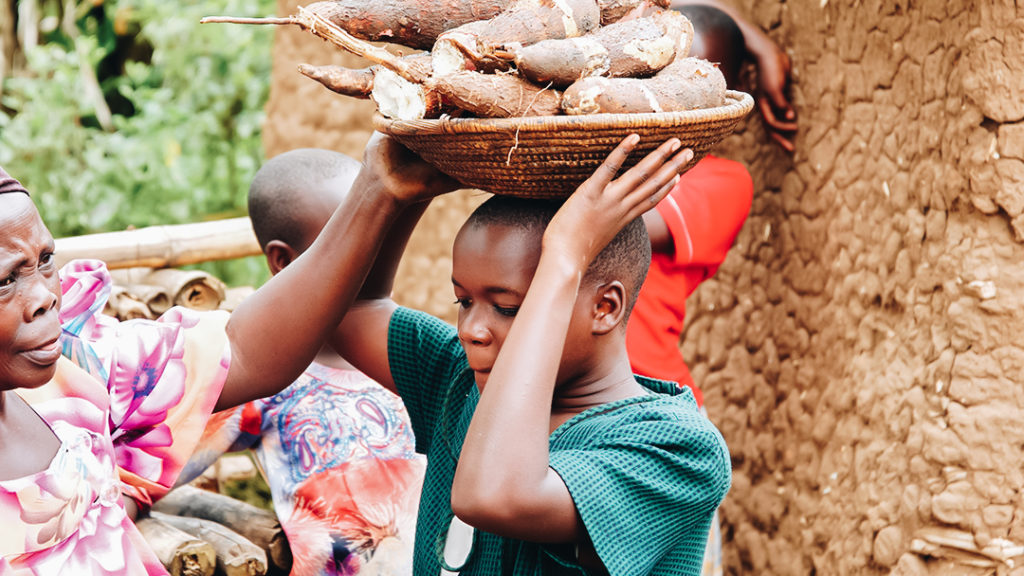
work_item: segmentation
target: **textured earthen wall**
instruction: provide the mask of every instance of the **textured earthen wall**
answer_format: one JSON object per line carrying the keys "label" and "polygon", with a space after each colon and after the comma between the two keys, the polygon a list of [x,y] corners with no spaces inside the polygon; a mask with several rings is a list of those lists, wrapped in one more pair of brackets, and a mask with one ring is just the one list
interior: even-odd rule
{"label": "textured earthen wall", "polygon": [[[752,213],[724,267],[691,298],[683,352],[705,390],[709,412],[728,440],[734,459],[734,486],[723,506],[728,570],[736,574],[1024,574],[1024,520],[1024,401],[1018,381],[1024,368],[1024,315],[1017,306],[1024,296],[1024,8],[1012,0],[788,0],[737,0],[736,4],[791,52],[795,68],[794,94],[802,127],[792,159],[770,145],[756,120],[724,143],[720,153],[747,163],[758,185]],[[282,30],[277,36],[274,79],[266,136],[268,155],[299,146],[331,147],[356,155],[368,134],[371,108],[331,94],[294,72],[297,62],[328,63],[334,50],[303,32]],[[449,253],[452,235],[480,195],[464,193],[438,202],[417,234],[400,274],[397,298],[452,320]],[[295,3],[282,1],[281,13],[291,12]]]}
{"label": "textured earthen wall", "polygon": [[1024,8],[1011,1],[792,1],[783,3],[748,0],[740,5],[792,52],[796,70],[796,97],[802,128],[792,166],[785,165],[757,131],[731,139],[729,153],[747,161],[759,185],[752,214],[723,270],[693,298],[683,350],[707,392],[707,407],[729,441],[735,465],[734,486],[722,510],[732,539],[727,564],[737,574],[986,574],[1011,567],[996,559],[1024,551],[1024,503],[1021,498],[1024,433],[1024,407],[1019,380],[1024,364],[1020,302],[1024,294],[1024,228]]}

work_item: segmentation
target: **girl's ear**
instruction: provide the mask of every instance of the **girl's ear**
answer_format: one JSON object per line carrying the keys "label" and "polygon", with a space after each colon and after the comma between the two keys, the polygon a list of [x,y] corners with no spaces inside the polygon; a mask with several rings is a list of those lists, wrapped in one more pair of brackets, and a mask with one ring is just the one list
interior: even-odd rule
{"label": "girl's ear", "polygon": [[622,283],[618,280],[597,286],[594,297],[594,308],[592,330],[594,334],[600,335],[607,334],[621,325],[624,317],[626,298],[625,289]]}
{"label": "girl's ear", "polygon": [[280,240],[270,240],[264,250],[268,265],[273,276],[278,273],[293,261],[298,255],[288,244]]}

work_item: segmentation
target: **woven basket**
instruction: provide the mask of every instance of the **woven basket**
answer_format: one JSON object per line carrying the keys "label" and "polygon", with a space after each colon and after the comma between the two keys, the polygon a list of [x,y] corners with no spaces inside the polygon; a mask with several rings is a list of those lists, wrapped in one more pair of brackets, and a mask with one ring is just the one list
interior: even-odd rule
{"label": "woven basket", "polygon": [[613,149],[630,133],[639,133],[641,141],[624,165],[630,167],[670,137],[679,137],[684,147],[692,148],[695,155],[687,170],[706,155],[712,146],[722,140],[753,107],[753,98],[748,94],[729,90],[724,106],[708,109],[678,112],[633,114],[605,114],[494,119],[456,118],[404,121],[392,120],[376,114],[372,122],[377,130],[392,136],[430,163],[468,186],[497,194],[534,198],[565,198],[595,171]]}

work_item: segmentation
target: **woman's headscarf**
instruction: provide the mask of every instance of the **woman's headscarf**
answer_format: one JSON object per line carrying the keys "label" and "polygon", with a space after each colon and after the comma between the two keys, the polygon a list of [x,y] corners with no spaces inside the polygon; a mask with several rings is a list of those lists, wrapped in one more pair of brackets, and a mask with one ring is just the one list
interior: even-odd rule
{"label": "woman's headscarf", "polygon": [[12,177],[0,166],[0,194],[19,192],[27,194],[29,193],[20,182]]}

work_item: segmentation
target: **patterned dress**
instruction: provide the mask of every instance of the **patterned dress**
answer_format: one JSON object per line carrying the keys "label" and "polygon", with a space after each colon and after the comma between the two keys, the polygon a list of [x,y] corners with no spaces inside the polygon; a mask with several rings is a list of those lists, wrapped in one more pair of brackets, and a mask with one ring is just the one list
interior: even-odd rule
{"label": "patterned dress", "polygon": [[293,552],[292,576],[331,575],[411,575],[416,515],[426,459],[415,453],[414,440],[406,409],[399,398],[360,372],[312,364],[303,375],[281,393],[214,415],[200,444],[178,483],[195,478],[223,453],[251,448],[267,478],[276,511]]}
{"label": "patterned dress", "polygon": [[227,313],[196,313],[175,307],[156,321],[120,321],[100,314],[110,290],[110,278],[104,265],[95,261],[75,261],[61,270],[63,353],[52,381],[36,390],[17,390],[51,428],[62,445],[46,470],[0,484],[0,575],[142,575],[167,574],[123,509],[122,491],[143,502],[163,496],[171,487],[197,443],[218,398],[228,370],[230,350],[225,331]]}

